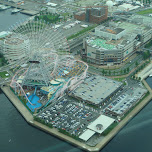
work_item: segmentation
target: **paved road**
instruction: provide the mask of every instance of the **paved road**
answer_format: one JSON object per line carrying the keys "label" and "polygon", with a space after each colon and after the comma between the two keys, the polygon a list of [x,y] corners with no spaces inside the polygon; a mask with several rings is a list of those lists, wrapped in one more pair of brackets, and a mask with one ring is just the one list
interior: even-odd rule
{"label": "paved road", "polygon": [[[104,73],[105,75],[109,75],[109,70],[111,71],[110,77],[111,76],[120,75],[124,74],[122,75],[125,75],[124,71],[125,69],[127,74],[127,69],[128,67],[130,72],[131,71],[138,65],[136,63],[140,64],[143,60],[142,55],[138,54],[140,55],[137,55],[133,60],[132,58],[131,62],[128,62],[124,65],[117,69],[112,70],[112,69],[109,68],[109,69],[104,69],[105,72]],[[103,68],[101,68],[95,67],[90,65],[89,67],[89,71],[95,73],[99,73],[97,74],[103,75],[102,70],[103,72]],[[114,73],[115,70],[115,75]]]}

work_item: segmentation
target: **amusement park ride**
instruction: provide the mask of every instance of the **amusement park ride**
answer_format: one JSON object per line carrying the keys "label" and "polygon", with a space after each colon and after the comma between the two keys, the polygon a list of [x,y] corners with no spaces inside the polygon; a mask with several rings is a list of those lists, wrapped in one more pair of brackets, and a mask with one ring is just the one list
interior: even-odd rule
{"label": "amusement park ride", "polygon": [[12,34],[4,40],[4,54],[8,61],[11,67],[15,67],[17,65],[22,65],[26,63],[27,67],[22,67],[17,71],[13,77],[10,85],[16,94],[26,100],[26,104],[32,112],[36,112],[41,108],[45,107],[57,98],[64,95],[66,92],[71,91],[79,85],[84,79],[86,75],[88,69],[88,65],[82,61],[76,60],[69,54],[69,49],[67,41],[65,37],[58,31],[53,31],[49,25],[41,21],[29,21],[24,24],[18,24],[12,27],[10,31]]}

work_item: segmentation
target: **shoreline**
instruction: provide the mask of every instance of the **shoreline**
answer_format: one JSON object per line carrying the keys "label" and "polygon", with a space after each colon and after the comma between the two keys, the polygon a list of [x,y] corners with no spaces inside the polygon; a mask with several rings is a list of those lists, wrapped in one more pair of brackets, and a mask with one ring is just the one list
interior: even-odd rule
{"label": "shoreline", "polygon": [[92,147],[87,145],[68,136],[61,133],[55,128],[50,128],[38,122],[33,120],[33,116],[28,110],[20,101],[14,94],[10,89],[9,86],[5,86],[1,87],[1,89],[3,92],[15,107],[20,113],[27,122],[28,123],[33,126],[50,134],[56,137],[73,145],[79,148],[87,151],[91,151],[96,152],[100,150],[117,134],[127,123],[143,109],[149,102],[152,98],[152,90],[146,82],[144,79],[143,82],[145,86],[150,93],[147,97],[143,99],[143,101],[136,106],[118,125],[99,143],[96,146]]}

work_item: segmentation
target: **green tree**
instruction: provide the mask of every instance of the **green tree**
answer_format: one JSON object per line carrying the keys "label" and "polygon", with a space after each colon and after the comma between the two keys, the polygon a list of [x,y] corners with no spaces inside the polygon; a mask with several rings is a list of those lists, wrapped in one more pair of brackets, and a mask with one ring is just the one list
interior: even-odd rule
{"label": "green tree", "polygon": [[105,70],[103,68],[102,72],[103,76],[105,74]]}
{"label": "green tree", "polygon": [[111,71],[109,69],[109,75],[111,75]]}
{"label": "green tree", "polygon": [[122,70],[121,68],[120,74],[122,74]]}
{"label": "green tree", "polygon": [[127,72],[129,72],[129,67],[127,67]]}
{"label": "green tree", "polygon": [[133,75],[133,79],[135,79],[135,75]]}
{"label": "green tree", "polygon": [[136,68],[138,66],[138,62],[136,60],[135,66],[136,64]]}
{"label": "green tree", "polygon": [[115,75],[115,73],[117,72],[113,71],[113,75]]}
{"label": "green tree", "polygon": [[149,50],[148,50],[144,52],[143,55],[144,60],[146,60],[148,57],[149,59],[151,55]]}

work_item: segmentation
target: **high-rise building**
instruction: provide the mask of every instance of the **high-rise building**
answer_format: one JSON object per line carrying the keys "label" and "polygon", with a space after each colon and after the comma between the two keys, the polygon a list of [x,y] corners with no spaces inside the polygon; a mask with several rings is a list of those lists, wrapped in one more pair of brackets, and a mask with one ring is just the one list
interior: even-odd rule
{"label": "high-rise building", "polygon": [[74,18],[78,20],[83,21],[94,23],[97,23],[98,24],[107,19],[108,11],[108,7],[106,6],[100,6],[96,7],[88,7],[84,10],[86,11],[81,11],[74,14]]}

